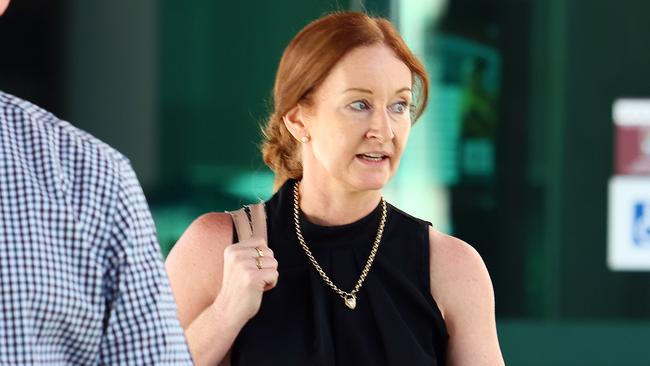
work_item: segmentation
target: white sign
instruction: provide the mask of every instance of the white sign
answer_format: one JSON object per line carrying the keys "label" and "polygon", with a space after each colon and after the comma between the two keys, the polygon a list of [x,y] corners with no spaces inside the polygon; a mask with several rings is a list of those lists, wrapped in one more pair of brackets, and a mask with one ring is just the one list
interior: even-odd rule
{"label": "white sign", "polygon": [[618,99],[614,102],[612,111],[613,115],[613,120],[616,125],[623,126],[650,126],[650,99]]}
{"label": "white sign", "polygon": [[611,270],[645,271],[650,270],[650,177],[616,176],[609,181],[608,236],[608,265]]}

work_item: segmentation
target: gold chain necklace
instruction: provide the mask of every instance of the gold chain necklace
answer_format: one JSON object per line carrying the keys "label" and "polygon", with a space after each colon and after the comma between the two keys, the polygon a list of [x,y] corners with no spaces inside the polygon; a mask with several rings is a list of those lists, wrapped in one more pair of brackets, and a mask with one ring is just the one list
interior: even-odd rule
{"label": "gold chain necklace", "polygon": [[382,211],[379,225],[375,240],[366,264],[357,282],[352,291],[348,292],[339,289],[331,280],[323,270],[314,257],[306,243],[301,231],[299,217],[299,182],[295,182],[293,191],[294,195],[294,204],[293,208],[295,229],[298,240],[310,261],[327,285],[343,299],[346,306],[351,309],[356,308],[356,296],[367,276],[372,265],[380,243],[385,225],[387,213],[387,205],[385,199],[381,198]]}

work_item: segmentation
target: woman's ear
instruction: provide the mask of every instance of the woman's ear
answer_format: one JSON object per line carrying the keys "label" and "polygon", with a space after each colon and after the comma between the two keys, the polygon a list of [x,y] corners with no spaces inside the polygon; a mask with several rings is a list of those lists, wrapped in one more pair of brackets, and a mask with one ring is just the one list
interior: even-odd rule
{"label": "woman's ear", "polygon": [[298,104],[286,113],[282,118],[284,123],[286,127],[295,139],[303,143],[309,142],[310,137],[304,118],[305,116],[304,111],[302,106]]}

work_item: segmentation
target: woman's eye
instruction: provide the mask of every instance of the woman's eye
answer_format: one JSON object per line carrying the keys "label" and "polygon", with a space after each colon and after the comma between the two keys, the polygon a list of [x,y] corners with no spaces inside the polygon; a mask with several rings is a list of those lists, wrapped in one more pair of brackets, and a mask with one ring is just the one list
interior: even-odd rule
{"label": "woman's eye", "polygon": [[351,102],[350,106],[353,110],[362,111],[370,109],[370,108],[369,104],[365,101],[356,101],[352,103]]}
{"label": "woman's eye", "polygon": [[406,102],[402,101],[403,102],[398,102],[394,104],[391,106],[391,110],[392,112],[402,114],[408,111],[409,106],[408,105]]}

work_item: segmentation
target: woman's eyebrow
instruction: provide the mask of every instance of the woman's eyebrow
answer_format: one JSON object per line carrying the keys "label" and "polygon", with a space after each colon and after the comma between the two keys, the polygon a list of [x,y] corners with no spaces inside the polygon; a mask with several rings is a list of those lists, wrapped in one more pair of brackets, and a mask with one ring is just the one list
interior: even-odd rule
{"label": "woman's eyebrow", "polygon": [[359,88],[349,88],[343,91],[343,93],[346,93],[352,91],[362,92],[370,94],[373,94],[371,90],[367,89]]}
{"label": "woman's eyebrow", "polygon": [[[368,89],[358,88],[349,88],[343,91],[343,93],[346,93],[352,91],[367,93],[369,94],[373,94],[373,92],[372,91]],[[403,87],[395,92],[395,94],[397,94],[405,91],[410,92],[412,92],[411,88],[407,87]]]}

